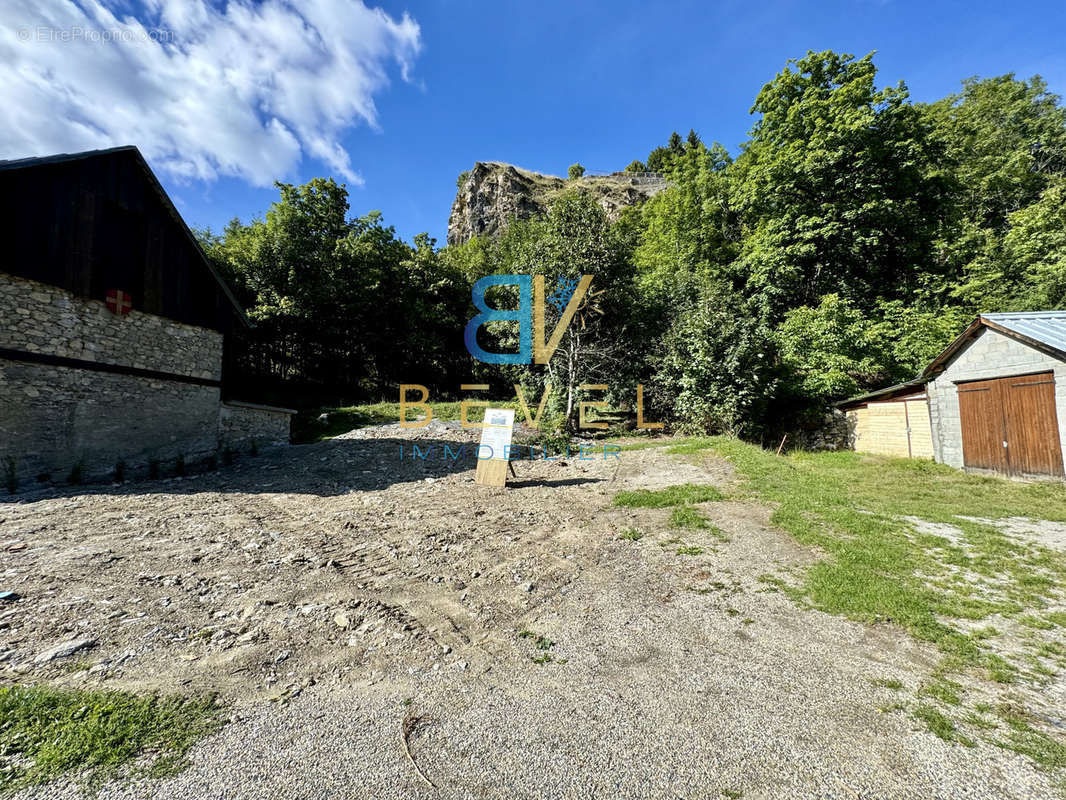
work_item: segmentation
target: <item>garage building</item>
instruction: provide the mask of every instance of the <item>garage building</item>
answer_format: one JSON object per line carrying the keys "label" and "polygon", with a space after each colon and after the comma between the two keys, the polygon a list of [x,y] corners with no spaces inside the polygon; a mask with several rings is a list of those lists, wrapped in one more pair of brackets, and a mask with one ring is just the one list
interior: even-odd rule
{"label": "garage building", "polygon": [[1047,311],[1046,312],[982,314],[914,380],[847,401],[839,406],[848,416],[855,450],[896,456],[929,457],[951,466],[1023,477],[1063,477],[1063,432],[1058,420],[1066,411],[1066,311]]}

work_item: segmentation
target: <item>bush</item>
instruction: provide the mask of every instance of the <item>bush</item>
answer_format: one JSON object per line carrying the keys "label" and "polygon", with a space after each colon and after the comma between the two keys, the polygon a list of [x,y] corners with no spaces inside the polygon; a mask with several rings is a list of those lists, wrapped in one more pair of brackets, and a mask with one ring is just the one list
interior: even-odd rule
{"label": "bush", "polygon": [[575,163],[568,168],[568,179],[577,179],[582,177],[585,172],[585,168],[579,163]]}
{"label": "bush", "polygon": [[726,290],[710,289],[690,308],[679,313],[664,339],[663,352],[655,382],[657,404],[669,408],[677,420],[677,430],[686,433],[722,433],[734,436],[754,435],[760,432],[766,407],[777,391],[778,380],[774,362],[774,348],[769,333],[757,320],[754,314],[744,313],[743,302]]}

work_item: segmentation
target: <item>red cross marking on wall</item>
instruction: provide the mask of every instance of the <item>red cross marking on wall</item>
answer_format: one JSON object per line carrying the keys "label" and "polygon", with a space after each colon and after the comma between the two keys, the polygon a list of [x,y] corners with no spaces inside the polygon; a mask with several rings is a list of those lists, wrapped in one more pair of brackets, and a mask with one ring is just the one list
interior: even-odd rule
{"label": "red cross marking on wall", "polygon": [[120,315],[128,314],[132,307],[132,297],[121,290],[113,290],[107,291],[106,304],[108,308],[112,313]]}

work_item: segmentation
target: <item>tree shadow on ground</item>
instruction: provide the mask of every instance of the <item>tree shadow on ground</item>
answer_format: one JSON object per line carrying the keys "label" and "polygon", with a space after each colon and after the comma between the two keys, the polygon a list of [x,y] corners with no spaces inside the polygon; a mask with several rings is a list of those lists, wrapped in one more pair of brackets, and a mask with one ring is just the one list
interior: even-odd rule
{"label": "tree shadow on ground", "polygon": [[[11,499],[17,502],[31,502],[56,497],[93,494],[116,495],[223,493],[260,494],[307,494],[325,497],[385,489],[397,484],[431,481],[467,471],[472,483],[477,461],[477,434],[472,432],[468,440],[433,438],[337,438],[313,444],[295,445],[266,449],[254,456],[245,454],[236,457],[233,464],[207,470],[205,464],[190,463],[184,476],[165,475],[158,479],[136,478],[120,484],[58,485],[24,492]],[[575,478],[513,480],[508,484],[515,488],[576,485],[593,482],[598,479]],[[533,463],[527,459],[514,462],[521,474],[522,465]],[[566,460],[553,463],[565,465]]]}

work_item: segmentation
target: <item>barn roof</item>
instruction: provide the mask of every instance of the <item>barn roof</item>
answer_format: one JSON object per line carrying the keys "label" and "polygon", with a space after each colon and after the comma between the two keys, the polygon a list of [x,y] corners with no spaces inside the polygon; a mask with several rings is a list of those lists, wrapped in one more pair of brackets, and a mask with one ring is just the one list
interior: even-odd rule
{"label": "barn roof", "polygon": [[128,154],[140,167],[163,207],[187,238],[189,242],[233,309],[237,318],[246,326],[251,326],[243,308],[224,279],[219,274],[204,253],[195,236],[189,228],[137,147],[132,145],[67,154],[58,154],[40,157],[32,157],[13,160],[0,160],[0,171],[6,172],[106,157],[118,154]]}

